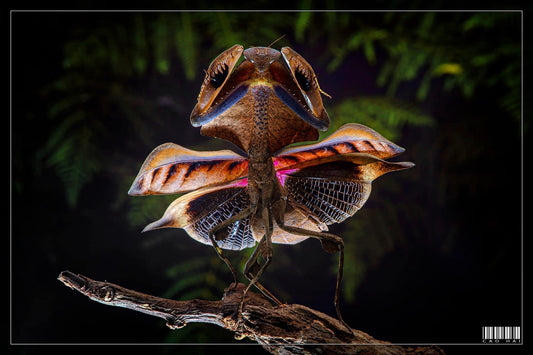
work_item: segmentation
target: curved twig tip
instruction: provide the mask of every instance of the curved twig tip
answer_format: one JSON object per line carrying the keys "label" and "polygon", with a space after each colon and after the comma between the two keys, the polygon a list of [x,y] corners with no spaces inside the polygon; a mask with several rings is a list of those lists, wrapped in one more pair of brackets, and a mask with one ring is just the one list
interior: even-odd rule
{"label": "curved twig tip", "polygon": [[62,282],[67,286],[73,289],[80,290],[86,285],[87,281],[87,279],[81,275],[73,273],[67,270],[65,270],[60,273],[57,279]]}

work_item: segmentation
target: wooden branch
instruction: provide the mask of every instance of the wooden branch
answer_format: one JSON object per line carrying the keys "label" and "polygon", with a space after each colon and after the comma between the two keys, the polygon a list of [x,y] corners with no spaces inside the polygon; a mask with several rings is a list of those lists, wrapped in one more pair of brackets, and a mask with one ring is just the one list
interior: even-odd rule
{"label": "wooden branch", "polygon": [[93,280],[85,276],[66,271],[62,271],[58,278],[65,285],[80,292],[93,300],[107,305],[123,307],[165,319],[170,329],[179,329],[191,322],[210,323],[215,324],[235,333],[237,340],[246,337],[256,341],[273,354],[445,354],[439,347],[404,347],[377,340],[364,332],[352,329],[350,331],[338,320],[325,314],[301,305],[296,304],[273,306],[261,294],[249,291],[243,308],[242,322],[238,322],[238,312],[245,285],[239,284],[235,287],[229,287],[220,301],[193,300],[181,301],[166,299],[130,290],[115,284]]}

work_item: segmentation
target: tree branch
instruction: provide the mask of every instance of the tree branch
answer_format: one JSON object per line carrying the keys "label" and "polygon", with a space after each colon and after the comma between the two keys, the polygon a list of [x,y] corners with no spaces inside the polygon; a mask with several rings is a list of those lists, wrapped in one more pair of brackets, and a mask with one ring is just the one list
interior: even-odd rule
{"label": "tree branch", "polygon": [[65,285],[80,292],[95,301],[112,306],[123,307],[165,319],[170,329],[178,329],[185,326],[190,322],[210,323],[215,324],[235,333],[237,339],[248,337],[256,341],[272,354],[402,354],[445,354],[439,347],[402,347],[378,340],[363,332],[351,328],[351,332],[338,320],[325,314],[301,305],[296,304],[273,306],[260,294],[248,291],[243,309],[242,322],[238,322],[238,311],[245,285],[241,284],[228,288],[220,301],[193,300],[181,301],[166,299],[130,290],[115,284],[93,280],[85,276],[66,271],[62,271],[58,278]]}

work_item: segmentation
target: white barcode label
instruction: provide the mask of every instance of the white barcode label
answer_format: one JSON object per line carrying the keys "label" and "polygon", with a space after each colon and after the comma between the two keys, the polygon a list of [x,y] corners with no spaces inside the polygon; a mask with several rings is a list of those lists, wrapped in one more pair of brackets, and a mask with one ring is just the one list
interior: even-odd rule
{"label": "white barcode label", "polygon": [[520,342],[521,338],[521,330],[519,326],[482,326],[482,339],[483,343],[516,343]]}

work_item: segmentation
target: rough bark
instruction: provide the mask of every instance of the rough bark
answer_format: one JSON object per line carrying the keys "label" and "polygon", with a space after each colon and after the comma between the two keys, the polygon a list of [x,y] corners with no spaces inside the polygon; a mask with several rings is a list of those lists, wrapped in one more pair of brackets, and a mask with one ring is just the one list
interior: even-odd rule
{"label": "rough bark", "polygon": [[95,301],[112,306],[123,307],[165,319],[167,326],[173,329],[179,329],[191,322],[213,323],[235,333],[235,338],[240,339],[247,337],[256,341],[272,354],[443,354],[442,348],[434,347],[402,347],[378,340],[361,331],[347,328],[336,319],[325,314],[301,305],[293,304],[274,306],[260,294],[251,291],[247,293],[241,321],[239,321],[238,312],[245,285],[239,284],[235,287],[229,287],[220,301],[197,300],[179,301],[162,298],[134,291],[111,283],[93,280],[85,276],[66,271],[62,271],[58,278],[65,285],[80,292]]}

